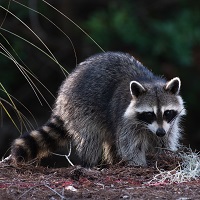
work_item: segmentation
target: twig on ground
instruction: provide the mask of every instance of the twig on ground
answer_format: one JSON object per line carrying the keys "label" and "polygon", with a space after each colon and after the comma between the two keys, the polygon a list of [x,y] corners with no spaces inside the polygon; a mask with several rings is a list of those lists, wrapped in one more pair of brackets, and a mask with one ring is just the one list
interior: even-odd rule
{"label": "twig on ground", "polygon": [[65,157],[71,166],[75,166],[74,165],[69,158],[71,154],[71,141],[70,144],[69,151],[68,155],[64,155],[51,152],[53,153],[51,154],[58,156]]}
{"label": "twig on ground", "polygon": [[1,163],[7,163],[11,161],[11,155],[7,156],[9,157],[3,158],[2,159],[0,162]]}
{"label": "twig on ground", "polygon": [[33,189],[37,187],[41,186],[43,185],[38,185],[34,186],[30,188],[21,195],[19,196],[18,200],[22,198],[22,197]]}
{"label": "twig on ground", "polygon": [[[61,197],[62,200],[65,200],[66,198],[64,195],[62,195],[56,191],[46,184],[39,184],[41,185],[37,185],[30,188],[21,195],[18,199],[19,200],[20,199],[29,192],[35,188],[38,187],[44,186],[49,189],[60,197]],[[61,193],[63,194],[63,192]]]}
{"label": "twig on ground", "polygon": [[60,197],[62,198],[60,199],[65,199],[67,198],[56,191],[46,184],[43,185],[52,191]]}

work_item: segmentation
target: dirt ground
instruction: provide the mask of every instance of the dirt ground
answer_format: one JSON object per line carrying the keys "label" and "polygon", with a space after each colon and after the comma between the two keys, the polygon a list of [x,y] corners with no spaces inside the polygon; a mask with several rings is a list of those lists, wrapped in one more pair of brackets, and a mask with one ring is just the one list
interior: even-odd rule
{"label": "dirt ground", "polygon": [[128,166],[124,163],[105,167],[88,169],[78,166],[62,168],[52,168],[30,165],[16,166],[6,163],[0,163],[0,199],[8,200],[15,199],[48,199],[53,200],[62,199],[145,199],[174,199],[179,200],[196,199],[200,199],[200,180],[193,180],[189,182],[169,184],[170,183],[165,182],[161,184],[154,182],[150,183],[154,175],[158,173],[158,169],[169,170],[173,170],[178,165],[179,160],[170,156],[162,155],[156,158],[150,157],[149,167],[132,167]]}

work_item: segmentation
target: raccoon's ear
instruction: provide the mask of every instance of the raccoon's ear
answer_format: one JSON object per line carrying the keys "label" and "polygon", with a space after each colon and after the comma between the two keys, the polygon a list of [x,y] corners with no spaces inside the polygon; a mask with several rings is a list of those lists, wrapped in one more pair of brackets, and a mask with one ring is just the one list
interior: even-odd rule
{"label": "raccoon's ear", "polygon": [[167,82],[164,88],[165,90],[171,92],[171,93],[176,95],[179,94],[181,83],[180,79],[177,77],[174,78]]}
{"label": "raccoon's ear", "polygon": [[135,81],[131,81],[130,84],[130,91],[131,95],[137,97],[144,93],[146,90],[139,82]]}

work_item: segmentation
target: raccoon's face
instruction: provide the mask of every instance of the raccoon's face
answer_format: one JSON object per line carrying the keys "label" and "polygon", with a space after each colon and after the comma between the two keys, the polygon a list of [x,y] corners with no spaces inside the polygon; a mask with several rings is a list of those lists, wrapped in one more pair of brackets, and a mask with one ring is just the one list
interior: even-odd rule
{"label": "raccoon's face", "polygon": [[124,115],[126,117],[134,117],[139,124],[143,125],[159,137],[162,137],[169,133],[172,128],[176,126],[177,127],[180,117],[185,114],[185,111],[182,98],[179,96],[180,84],[180,78],[174,78],[165,84],[163,83],[159,83],[152,85],[143,85],[136,81],[132,81],[130,84],[130,89],[133,99],[131,103],[127,109]]}

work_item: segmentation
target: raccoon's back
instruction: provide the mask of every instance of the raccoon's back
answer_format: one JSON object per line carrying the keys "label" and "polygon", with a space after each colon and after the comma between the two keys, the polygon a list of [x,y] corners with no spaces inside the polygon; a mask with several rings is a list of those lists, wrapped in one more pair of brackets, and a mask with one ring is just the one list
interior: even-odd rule
{"label": "raccoon's back", "polygon": [[156,78],[147,68],[146,69],[143,65],[128,54],[120,53],[107,52],[96,55],[89,58],[85,61],[79,64],[73,72],[69,76],[64,82],[60,89],[58,99],[56,105],[57,109],[65,115],[64,112],[68,112],[70,116],[72,115],[76,118],[74,113],[87,117],[98,118],[97,120],[105,121],[105,123],[109,123],[110,118],[117,106],[119,116],[123,113],[130,102],[131,98],[129,86],[130,82],[134,80],[141,80],[150,81]]}

